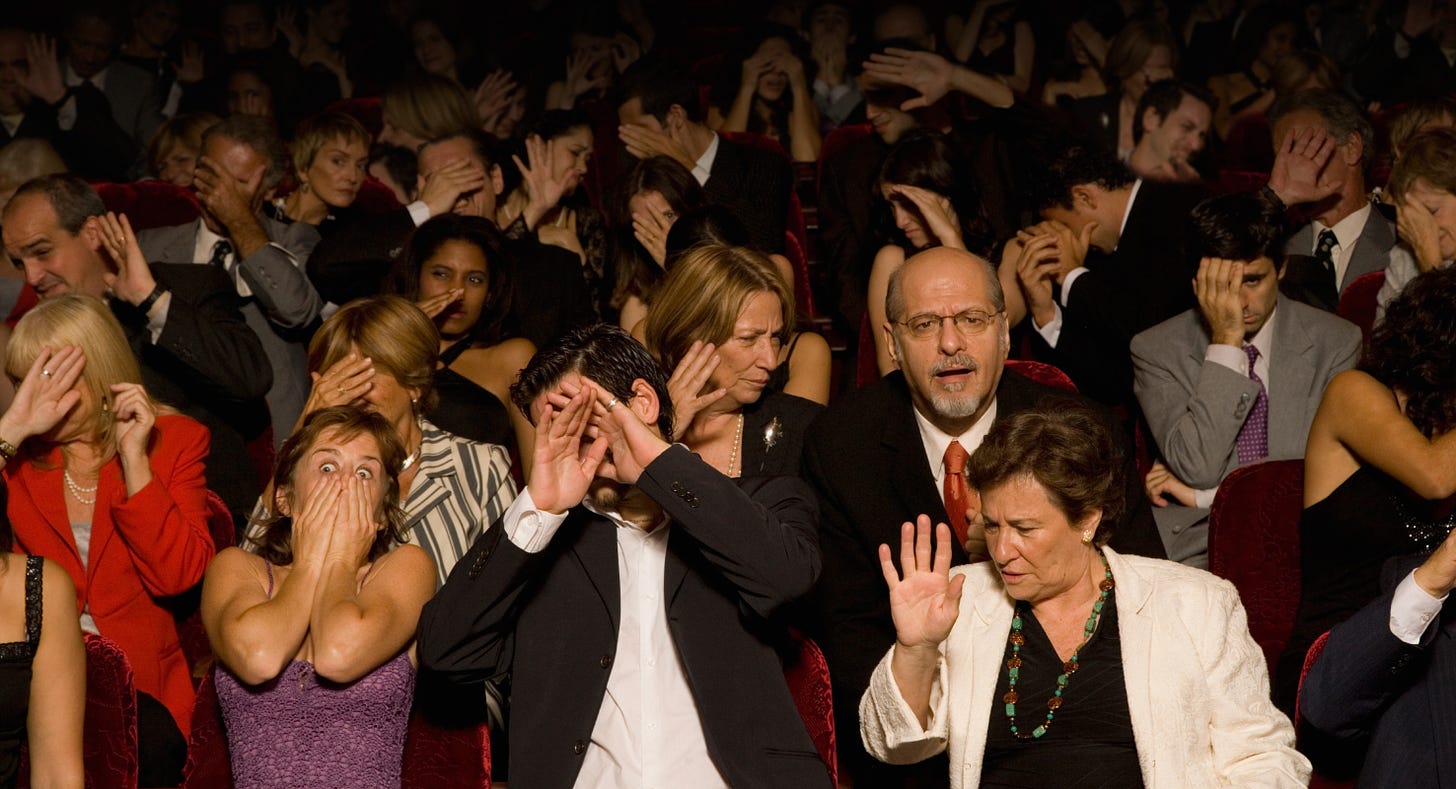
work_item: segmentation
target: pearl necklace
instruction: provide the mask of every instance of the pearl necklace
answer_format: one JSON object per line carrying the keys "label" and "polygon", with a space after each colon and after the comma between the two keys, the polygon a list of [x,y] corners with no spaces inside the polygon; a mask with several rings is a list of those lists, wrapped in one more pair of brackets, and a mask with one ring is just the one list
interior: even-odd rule
{"label": "pearl necklace", "polygon": [[[83,505],[88,506],[94,505],[96,500],[95,494],[99,485],[87,488],[79,485],[71,476],[68,469],[63,470],[63,480],[68,490],[75,499]],[[92,494],[90,499],[85,498],[85,494]]]}
{"label": "pearl necklace", "polygon": [[745,417],[740,413],[737,418],[736,423],[735,439],[730,454],[725,475],[732,477],[739,456],[742,439]]}

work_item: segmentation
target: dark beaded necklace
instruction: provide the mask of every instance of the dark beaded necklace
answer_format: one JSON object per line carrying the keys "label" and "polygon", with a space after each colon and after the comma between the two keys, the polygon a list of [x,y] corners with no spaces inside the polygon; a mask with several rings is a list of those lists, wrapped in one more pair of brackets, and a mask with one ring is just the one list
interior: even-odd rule
{"label": "dark beaded necklace", "polygon": [[1023,622],[1019,604],[1013,618],[1009,639],[1013,654],[1007,661],[1009,690],[1003,699],[1011,733],[1020,740],[1027,740],[1041,738],[1051,726],[1056,712],[1062,706],[1064,693],[1069,683],[1069,677],[1079,669],[1079,655],[1097,628],[1102,610],[1114,586],[1113,577],[1105,557],[1099,549],[1098,554],[1104,568],[1104,579],[1099,583],[1100,595],[1094,603],[1085,627],[1083,640],[1063,666],[1063,672],[1057,677],[1055,694],[1045,702],[1047,710],[1044,721],[1028,733],[1019,731],[1016,720],[1016,704],[1019,699],[1017,687],[1022,661],[1019,654],[1025,639],[1022,633]]}

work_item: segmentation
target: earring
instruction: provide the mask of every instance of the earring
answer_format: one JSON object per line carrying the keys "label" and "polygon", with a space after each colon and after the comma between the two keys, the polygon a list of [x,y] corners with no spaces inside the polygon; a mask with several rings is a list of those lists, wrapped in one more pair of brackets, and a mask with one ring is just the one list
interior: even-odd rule
{"label": "earring", "polygon": [[1093,534],[1091,530],[1082,530],[1082,543],[1089,545],[1092,543],[1092,534]]}

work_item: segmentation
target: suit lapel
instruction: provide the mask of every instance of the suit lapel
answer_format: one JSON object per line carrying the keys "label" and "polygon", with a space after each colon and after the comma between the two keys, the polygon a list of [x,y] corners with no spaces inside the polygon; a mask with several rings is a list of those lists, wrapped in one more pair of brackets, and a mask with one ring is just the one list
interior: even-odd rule
{"label": "suit lapel", "polygon": [[579,534],[571,543],[571,551],[599,595],[615,631],[618,626],[621,601],[620,581],[616,551],[616,525],[607,519],[578,507],[564,528],[568,525],[579,530]]}
{"label": "suit lapel", "polygon": [[[890,461],[890,467],[884,471],[889,474],[902,502],[901,512],[910,513],[912,517],[921,513],[929,514],[934,522],[944,522],[947,518],[944,502],[934,483],[934,471],[930,466],[914,414],[914,407],[901,373],[896,372],[892,388],[895,398],[884,416],[881,440]],[[898,545],[900,523],[873,524],[882,541]]]}
{"label": "suit lapel", "polygon": [[1313,344],[1291,300],[1280,305],[1274,317],[1273,350],[1270,362],[1270,391],[1277,396],[1269,398],[1269,455],[1274,458],[1302,456],[1307,432],[1306,421],[1304,417],[1308,395],[1311,391],[1316,370],[1310,360]]}
{"label": "suit lapel", "polygon": [[[955,644],[955,649],[967,651],[966,662],[971,671],[969,692],[953,687],[952,703],[967,704],[969,727],[965,750],[965,785],[974,785],[982,770],[985,747],[992,719],[992,708],[997,684],[1001,671],[1014,608],[999,579],[993,579],[988,583],[978,585],[977,594],[969,595],[973,611],[969,615],[971,628],[966,637]],[[988,563],[968,571],[968,575],[976,573],[995,574]],[[969,577],[966,586],[973,586]],[[964,601],[962,616],[966,616]]]}
{"label": "suit lapel", "polygon": [[1340,286],[1341,292],[1356,279],[1365,274],[1384,269],[1390,250],[1396,242],[1390,223],[1380,212],[1379,208],[1372,205],[1370,213],[1353,250]]}
{"label": "suit lapel", "polygon": [[99,565],[98,559],[103,555],[116,532],[114,520],[111,515],[111,504],[125,497],[125,486],[119,463],[106,463],[101,469],[97,485],[96,502],[93,512],[86,565],[88,579],[94,578],[94,569]]}

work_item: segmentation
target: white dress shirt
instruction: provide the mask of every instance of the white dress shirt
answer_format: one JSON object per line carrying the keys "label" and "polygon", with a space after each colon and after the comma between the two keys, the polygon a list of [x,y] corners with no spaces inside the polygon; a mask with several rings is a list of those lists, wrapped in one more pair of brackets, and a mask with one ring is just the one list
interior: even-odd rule
{"label": "white dress shirt", "polygon": [[[1033,327],[1052,348],[1056,349],[1063,323],[1062,307],[1068,305],[1072,288],[1078,278],[1090,270],[1084,266],[1079,266],[1065,275],[1061,289],[1061,302],[1059,306],[1054,300],[1054,318],[1044,326],[1036,326],[1034,318],[1032,322]],[[1140,190],[1143,180],[1139,178],[1133,182],[1118,231],[1118,237],[1121,238]]]}
{"label": "white dress shirt", "polygon": [[973,454],[983,441],[995,420],[997,412],[997,404],[994,398],[986,411],[966,432],[958,436],[952,436],[938,429],[916,409],[912,408],[920,433],[921,438],[934,479],[937,491],[943,491],[945,473],[944,466],[944,453],[952,441],[958,441],[968,454]]}
{"label": "white dress shirt", "polygon": [[711,143],[697,160],[691,172],[700,185],[705,186],[710,177],[712,168],[719,148],[720,136],[714,132]]}
{"label": "white dress shirt", "polygon": [[[697,789],[727,789],[727,784],[708,753],[698,711],[668,627],[664,595],[666,550],[671,524],[667,519],[648,531],[611,512],[597,512],[615,524],[621,602],[617,646],[604,697],[592,731],[591,741],[574,786],[583,789],[693,787]],[[527,486],[507,510],[503,522],[506,536],[521,550],[534,553],[544,549],[567,516],[537,510]]]}
{"label": "white dress shirt", "polygon": [[[105,90],[106,78],[109,65],[88,79],[84,79],[75,73],[70,63],[66,62],[63,66],[63,80],[68,88],[74,88],[79,86],[84,82],[89,82],[104,94]],[[77,119],[77,107],[74,97],[68,97],[57,111],[57,125],[63,132],[73,129]]]}
{"label": "white dress shirt", "polygon": [[1335,285],[1338,293],[1344,280],[1345,273],[1348,269],[1353,250],[1369,218],[1372,207],[1367,201],[1359,209],[1337,222],[1331,229],[1316,220],[1312,222],[1313,242],[1310,248],[1310,254],[1314,254],[1318,247],[1318,239],[1321,232],[1326,229],[1334,230],[1337,244],[1330,250],[1334,267]]}

